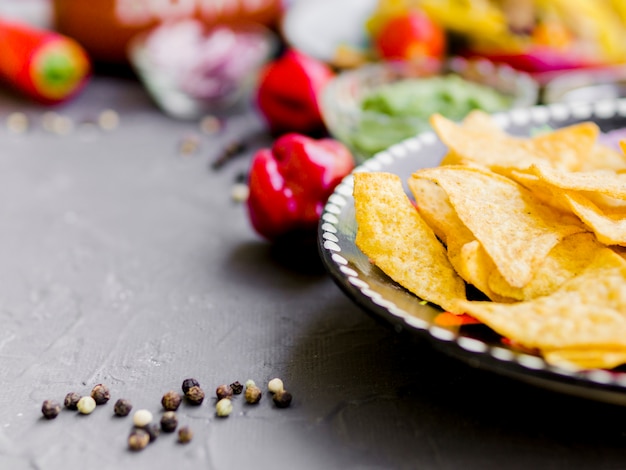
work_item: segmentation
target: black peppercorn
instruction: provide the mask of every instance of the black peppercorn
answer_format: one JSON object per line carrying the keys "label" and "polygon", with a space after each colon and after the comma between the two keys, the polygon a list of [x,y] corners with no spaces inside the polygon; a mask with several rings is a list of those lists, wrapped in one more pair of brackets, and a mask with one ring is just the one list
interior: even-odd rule
{"label": "black peppercorn", "polygon": [[108,402],[110,398],[110,394],[109,390],[104,384],[98,384],[92,389],[91,394],[92,398],[94,399],[97,405],[102,405]]}
{"label": "black peppercorn", "polygon": [[241,394],[243,390],[243,385],[238,381],[236,381],[231,384],[230,385],[231,391],[232,389],[233,394],[237,395]]}
{"label": "black peppercorn", "polygon": [[189,388],[185,396],[190,404],[195,405],[199,405],[203,402],[205,395],[204,391],[198,386],[193,386]]}
{"label": "black peppercorn", "polygon": [[259,402],[262,396],[262,393],[260,389],[255,385],[251,385],[246,387],[245,393],[245,397],[246,401],[247,402],[251,404],[255,404]]}
{"label": "black peppercorn", "polygon": [[61,409],[60,404],[53,400],[45,400],[42,405],[41,411],[46,419],[52,419],[56,418],[59,413]]}
{"label": "black peppercorn", "polygon": [[193,433],[189,427],[188,426],[184,426],[179,429],[178,434],[178,441],[181,443],[187,443],[191,441],[193,437]]}
{"label": "black peppercorn", "polygon": [[233,392],[232,388],[228,385],[223,384],[223,385],[218,386],[216,390],[216,395],[218,399],[228,398],[232,397],[233,393]]}
{"label": "black peppercorn", "polygon": [[148,433],[150,442],[154,442],[158,437],[160,433],[160,428],[159,424],[155,423],[151,423],[140,429],[144,430]]}
{"label": "black peppercorn", "polygon": [[122,398],[117,400],[114,406],[114,411],[115,415],[122,417],[124,417],[128,415],[132,409],[132,404],[127,400]]}
{"label": "black peppercorn", "polygon": [[162,416],[160,422],[162,431],[168,433],[175,431],[178,424],[176,413],[173,411],[166,411]]}
{"label": "black peppercorn", "polygon": [[77,404],[81,397],[82,396],[77,393],[73,392],[69,392],[65,397],[64,402],[64,406],[69,409],[72,410],[77,410]]}
{"label": "black peppercorn", "polygon": [[199,388],[199,383],[196,379],[192,378],[188,378],[183,381],[182,386],[182,390],[184,394],[188,394],[187,393],[191,387],[198,386]]}
{"label": "black peppercorn", "polygon": [[161,401],[163,408],[167,411],[175,411],[179,408],[181,401],[181,397],[179,393],[175,391],[167,391],[163,396]]}
{"label": "black peppercorn", "polygon": [[147,446],[150,441],[150,436],[148,432],[144,429],[134,428],[131,432],[128,438],[128,445],[130,450],[138,451],[143,449]]}
{"label": "black peppercorn", "polygon": [[280,390],[273,395],[273,401],[275,405],[279,408],[284,408],[289,407],[292,400],[292,394],[285,390]]}

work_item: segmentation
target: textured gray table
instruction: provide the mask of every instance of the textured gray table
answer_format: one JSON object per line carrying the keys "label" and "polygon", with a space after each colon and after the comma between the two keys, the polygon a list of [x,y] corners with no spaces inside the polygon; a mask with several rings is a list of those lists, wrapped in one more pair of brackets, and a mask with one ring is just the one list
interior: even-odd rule
{"label": "textured gray table", "polygon": [[[226,143],[264,128],[252,112],[233,115],[222,134],[203,135],[196,124],[171,121],[156,110],[136,82],[117,78],[97,78],[78,99],[56,111],[74,122],[73,132],[61,136],[44,129],[45,111],[5,95],[0,98],[0,370],[0,469],[237,468],[279,469],[488,468],[626,468],[626,411],[620,408],[547,392],[461,364],[367,316],[348,300],[320,268],[315,256],[275,253],[250,230],[242,206],[231,201],[230,189],[237,175],[246,170],[250,152],[216,172],[208,166]],[[201,407],[181,406],[180,422],[191,426],[196,436],[188,445],[177,445],[175,435],[163,435],[141,453],[129,452],[126,443],[132,419],[113,417],[113,402],[122,396],[160,416],[160,397],[188,377],[196,377],[209,395]],[[219,384],[252,379],[263,386],[274,376],[280,376],[295,398],[290,409],[276,409],[266,393],[258,406],[248,406],[238,396],[232,415],[225,419],[215,417],[213,392]],[[43,420],[40,410],[43,399],[62,400],[67,392],[87,393],[97,382],[109,385],[113,399],[86,417],[64,409],[54,421]],[[14,134],[5,127],[6,118],[14,111],[24,111],[32,121],[27,134]],[[90,124],[107,107],[120,113],[120,127],[108,132]],[[180,140],[193,133],[201,142],[196,154],[180,155]],[[270,139],[259,137],[254,145],[266,145]]]}

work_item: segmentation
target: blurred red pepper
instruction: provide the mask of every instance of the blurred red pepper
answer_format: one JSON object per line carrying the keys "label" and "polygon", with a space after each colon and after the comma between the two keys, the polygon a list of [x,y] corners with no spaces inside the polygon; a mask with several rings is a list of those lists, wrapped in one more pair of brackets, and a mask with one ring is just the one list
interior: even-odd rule
{"label": "blurred red pepper", "polygon": [[335,140],[327,138],[317,140],[300,134],[290,133],[277,139],[271,148],[260,149],[253,158],[249,175],[249,195],[247,203],[250,220],[255,230],[264,237],[270,240],[277,240],[284,236],[315,233],[324,205],[337,185],[354,167],[355,162],[351,153],[344,145]]}
{"label": "blurred red pepper", "polygon": [[290,49],[278,59],[268,64],[263,71],[260,77],[256,97],[258,109],[265,118],[271,130],[277,134],[287,132],[296,132],[312,135],[324,130],[324,124],[322,119],[318,101],[321,90],[334,75],[329,66],[322,62],[294,49]]}
{"label": "blurred red pepper", "polygon": [[19,22],[0,19],[0,77],[11,86],[31,98],[45,104],[53,104],[66,100],[80,90],[85,83],[91,69],[90,60],[83,48],[76,41],[55,32],[36,28]]}

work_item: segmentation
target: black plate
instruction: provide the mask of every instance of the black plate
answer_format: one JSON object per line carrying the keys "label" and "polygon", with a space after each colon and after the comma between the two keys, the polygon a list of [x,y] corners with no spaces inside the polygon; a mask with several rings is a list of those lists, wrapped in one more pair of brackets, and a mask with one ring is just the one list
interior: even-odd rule
{"label": "black plate", "polygon": [[[326,205],[319,227],[319,247],[324,264],[334,280],[345,293],[367,312],[386,320],[399,329],[407,329],[428,340],[438,349],[471,365],[483,368],[557,391],[626,406],[626,373],[619,370],[598,370],[573,371],[550,366],[538,355],[513,349],[498,335],[484,325],[443,326],[440,322],[442,311],[436,307],[426,303],[404,289],[371,264],[368,259],[355,245],[356,224],[352,194],[353,178],[350,174],[336,189]],[[555,128],[582,121],[592,121],[598,124],[603,132],[626,128],[626,100],[613,100],[594,103],[581,103],[557,104],[516,110],[496,115],[495,119],[508,132],[515,135],[529,135],[535,130],[548,126]],[[355,171],[384,171],[397,174],[406,181],[412,172],[420,168],[434,166],[439,163],[446,150],[434,133],[428,132],[397,144],[357,167]]]}

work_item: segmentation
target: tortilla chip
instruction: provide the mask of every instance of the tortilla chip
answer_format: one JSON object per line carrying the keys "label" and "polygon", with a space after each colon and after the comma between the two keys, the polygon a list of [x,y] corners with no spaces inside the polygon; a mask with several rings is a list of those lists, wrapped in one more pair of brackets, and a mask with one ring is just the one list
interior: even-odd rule
{"label": "tortilla chip", "polygon": [[598,193],[619,199],[626,200],[626,180],[616,173],[606,171],[584,172],[572,172],[551,168],[544,164],[537,164],[531,166],[528,171],[544,181],[557,188],[568,190],[581,191]]}
{"label": "tortilla chip", "polygon": [[430,119],[430,123],[444,144],[446,144],[454,159],[448,158],[445,164],[451,164],[454,160],[457,164],[472,165],[480,165],[488,167],[527,168],[533,163],[537,163],[542,161],[541,157],[521,145],[521,139],[511,137],[505,134],[500,135],[480,129],[460,125],[436,113]]}
{"label": "tortilla chip", "polygon": [[565,192],[564,197],[571,207],[573,212],[578,216],[589,229],[593,231],[600,242],[609,245],[619,245],[626,246],[626,218],[621,211],[615,214],[604,211],[589,200],[580,193],[574,192]]}
{"label": "tortilla chip", "polygon": [[447,247],[448,258],[456,271],[467,283],[471,284],[481,291],[490,299],[504,302],[512,300],[492,292],[488,284],[489,274],[496,269],[495,265],[471,232],[461,221],[450,203],[446,192],[435,183],[425,179],[411,178],[408,183],[416,201],[420,215],[433,230],[436,235]]}
{"label": "tortilla chip", "polygon": [[355,214],[357,223],[356,246],[377,266],[391,278],[419,297],[447,309],[456,300],[465,298],[465,284],[455,271],[448,260],[444,247],[421,217],[405,193],[399,177],[388,173],[354,173],[354,184]]}
{"label": "tortilla chip", "polygon": [[[596,124],[589,122],[577,124],[529,138],[513,137],[501,131],[494,130],[495,125],[484,124],[484,117],[474,118],[478,123],[471,121],[459,125],[436,113],[430,119],[430,123],[442,141],[455,156],[455,161],[460,164],[478,164],[499,172],[505,173],[511,169],[525,169],[534,164],[546,163],[554,167],[575,171],[581,168],[593,150],[600,130]],[[450,159],[445,164],[451,164]]]}
{"label": "tortilla chip", "polygon": [[530,281],[534,273],[553,247],[567,235],[584,231],[582,225],[558,211],[542,203],[525,188],[511,180],[488,170],[461,166],[447,166],[420,170],[413,174],[411,179],[421,178],[436,182],[447,194],[459,218],[481,244],[508,284],[514,287],[522,287]]}
{"label": "tortilla chip", "polygon": [[590,369],[601,368],[610,369],[626,363],[626,349],[607,350],[603,349],[563,349],[559,350],[544,351],[543,356],[546,362],[554,366],[571,369]]}
{"label": "tortilla chip", "polygon": [[583,273],[566,282],[560,289],[551,294],[529,301],[510,304],[491,302],[459,301],[455,313],[466,313],[478,319],[500,334],[527,348],[537,348],[541,350],[584,349],[604,349],[617,350],[626,349],[626,261],[607,247],[602,251]]}
{"label": "tortilla chip", "polygon": [[538,135],[528,140],[526,146],[530,152],[540,156],[547,163],[555,168],[559,168],[571,171],[579,171],[583,166],[585,161],[588,160],[595,146],[599,133],[599,128],[595,123],[589,122],[583,122]]}
{"label": "tortilla chip", "polygon": [[567,236],[551,250],[545,260],[538,268],[530,282],[521,288],[515,288],[509,285],[498,271],[493,271],[489,278],[488,284],[491,290],[498,295],[522,301],[529,300],[555,292],[565,282],[583,272],[588,265],[597,257],[600,251],[606,249],[602,244],[598,242],[592,233],[583,232]]}
{"label": "tortilla chip", "polygon": [[462,127],[474,131],[487,133],[499,137],[508,137],[508,135],[497,125],[492,116],[481,110],[474,110],[466,115],[462,122]]}
{"label": "tortilla chip", "polygon": [[583,161],[579,171],[609,170],[618,171],[626,169],[626,155],[608,146],[596,143],[590,155]]}

